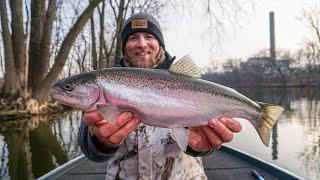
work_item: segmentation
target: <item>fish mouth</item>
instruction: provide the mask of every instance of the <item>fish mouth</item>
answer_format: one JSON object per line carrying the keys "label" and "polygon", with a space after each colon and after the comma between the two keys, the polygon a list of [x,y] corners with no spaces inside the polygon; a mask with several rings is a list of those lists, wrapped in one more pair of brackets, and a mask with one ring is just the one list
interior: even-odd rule
{"label": "fish mouth", "polygon": [[51,98],[53,98],[53,99],[61,104],[74,108],[74,109],[83,110],[83,108],[77,104],[78,103],[73,102],[72,98],[69,97],[67,92],[66,92],[59,88],[52,88],[52,90],[50,94]]}
{"label": "fish mouth", "polygon": [[52,98],[62,104],[70,106],[72,105],[69,103],[68,102],[68,97],[67,99],[65,94],[62,90],[55,88],[53,88],[50,94],[51,98]]}
{"label": "fish mouth", "polygon": [[63,96],[63,93],[61,92],[62,91],[56,88],[52,88],[50,95],[53,99],[58,100],[56,99],[61,99],[59,97]]}

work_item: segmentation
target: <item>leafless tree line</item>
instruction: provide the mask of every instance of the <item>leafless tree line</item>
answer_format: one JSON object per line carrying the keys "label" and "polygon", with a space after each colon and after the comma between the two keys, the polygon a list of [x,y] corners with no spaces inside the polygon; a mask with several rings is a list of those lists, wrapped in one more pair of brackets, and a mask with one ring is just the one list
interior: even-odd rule
{"label": "leafless tree line", "polygon": [[[248,61],[243,61],[240,59],[227,59],[223,64],[219,65],[215,63],[211,63],[211,66],[202,74],[202,78],[208,80],[219,83],[231,86],[239,87],[270,86],[320,86],[320,63],[308,63],[309,59],[307,58],[305,59],[301,57],[300,50],[293,54],[288,51],[277,51],[278,59],[275,64],[271,63],[268,55],[267,50],[263,50],[251,58],[256,59],[260,59],[255,63],[251,63]],[[283,75],[285,78],[285,84],[283,84]],[[279,74],[279,68],[282,73],[282,75]]]}
{"label": "leafless tree line", "polygon": [[[226,2],[221,0],[204,0],[200,2],[180,0],[92,0],[85,1],[57,0],[4,0],[0,2],[1,36],[3,51],[0,52],[0,60],[3,65],[4,79],[1,94],[2,98],[15,99],[19,97],[26,99],[33,99],[40,104],[45,101],[50,91],[50,85],[60,77],[106,67],[116,66],[122,55],[120,44],[120,34],[125,18],[136,12],[148,12],[159,18],[163,9],[169,6],[174,7],[182,5],[191,9],[195,7],[195,3],[201,3],[203,11],[208,19],[208,29],[220,33],[219,28],[223,29],[223,23],[226,18],[234,19],[246,9],[237,1]],[[188,16],[188,10],[183,10],[182,14]],[[250,3],[253,4],[253,0],[244,0]]]}
{"label": "leafless tree line", "polygon": [[[279,50],[276,52],[278,61],[285,59],[290,60],[290,67],[284,67],[284,64],[276,63],[267,68],[257,64],[253,67],[240,67],[241,59],[228,59],[220,66],[224,73],[215,71],[218,65],[212,60],[211,67],[204,73],[203,78],[224,84],[239,86],[288,86],[313,85],[320,86],[320,8],[316,8],[305,10],[301,19],[301,20],[310,29],[309,38],[304,40],[300,49],[294,52],[283,50]],[[256,58],[266,58],[270,57],[269,51],[268,49],[264,49],[251,57]],[[285,81],[280,81],[278,80],[285,78]]]}

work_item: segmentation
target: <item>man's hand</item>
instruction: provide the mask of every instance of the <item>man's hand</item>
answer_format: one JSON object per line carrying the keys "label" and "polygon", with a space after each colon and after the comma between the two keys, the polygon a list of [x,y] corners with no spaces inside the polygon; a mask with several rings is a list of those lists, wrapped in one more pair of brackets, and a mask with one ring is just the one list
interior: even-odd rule
{"label": "man's hand", "polygon": [[241,131],[242,127],[240,123],[230,118],[222,117],[218,119],[212,119],[208,121],[208,126],[194,127],[189,128],[189,138],[188,145],[195,151],[202,152],[206,151],[210,151],[214,148],[219,149],[223,143],[232,141],[233,137],[233,133],[236,133]]}
{"label": "man's hand", "polygon": [[131,132],[135,130],[140,123],[141,121],[135,116],[130,112],[124,112],[117,116],[117,117],[114,123],[109,123],[105,120],[103,118],[98,111],[92,111],[94,112],[89,112],[84,114],[82,120],[85,125],[87,125],[92,134],[96,136],[101,143],[107,148],[110,147],[108,148],[118,147]]}

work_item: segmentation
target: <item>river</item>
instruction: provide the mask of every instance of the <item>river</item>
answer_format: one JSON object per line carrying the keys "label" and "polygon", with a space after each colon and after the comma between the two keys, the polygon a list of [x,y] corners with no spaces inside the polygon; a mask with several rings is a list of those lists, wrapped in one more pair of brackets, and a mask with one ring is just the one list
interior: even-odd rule
{"label": "river", "polygon": [[[250,89],[238,89],[238,91],[254,100],[270,103],[279,104],[285,107],[285,111],[281,117],[273,130],[271,141],[269,147],[265,147],[261,142],[254,128],[246,120],[239,120],[243,126],[243,131],[236,135],[232,143],[228,143],[229,146],[235,147],[281,167],[307,179],[320,179],[320,88],[252,88]],[[47,116],[38,116],[28,120],[24,120],[5,122],[0,122],[0,179],[33,179],[38,177],[81,154],[81,150],[77,145],[77,133],[81,118],[81,112],[74,111],[70,113],[58,114]]]}

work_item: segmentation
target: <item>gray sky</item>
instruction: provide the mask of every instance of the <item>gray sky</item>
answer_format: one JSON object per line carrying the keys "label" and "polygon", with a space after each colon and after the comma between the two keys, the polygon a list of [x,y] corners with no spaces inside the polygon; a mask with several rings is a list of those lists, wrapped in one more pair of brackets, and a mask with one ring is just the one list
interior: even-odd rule
{"label": "gray sky", "polygon": [[[179,58],[186,54],[191,54],[196,63],[201,67],[207,66],[211,59],[219,60],[220,63],[227,58],[240,58],[244,60],[256,53],[260,50],[269,47],[269,12],[274,11],[275,15],[276,47],[288,50],[293,50],[298,48],[304,38],[310,37],[310,32],[304,23],[298,18],[302,16],[303,9],[307,9],[315,6],[320,7],[320,0],[256,0],[254,3],[254,9],[248,8],[248,13],[241,16],[240,25],[233,25],[236,23],[226,23],[225,33],[220,38],[220,44],[215,43],[216,47],[212,49],[210,45],[210,38],[214,39],[211,42],[216,42],[216,36],[211,37],[206,36],[208,22],[203,18],[205,13],[200,11],[197,7],[189,10],[192,15],[185,18],[177,6],[175,10],[170,10],[165,18],[161,20],[164,31],[164,36],[166,43],[166,48],[172,55],[176,55]],[[197,4],[198,8],[203,5]],[[201,1],[194,1],[198,3]]]}

